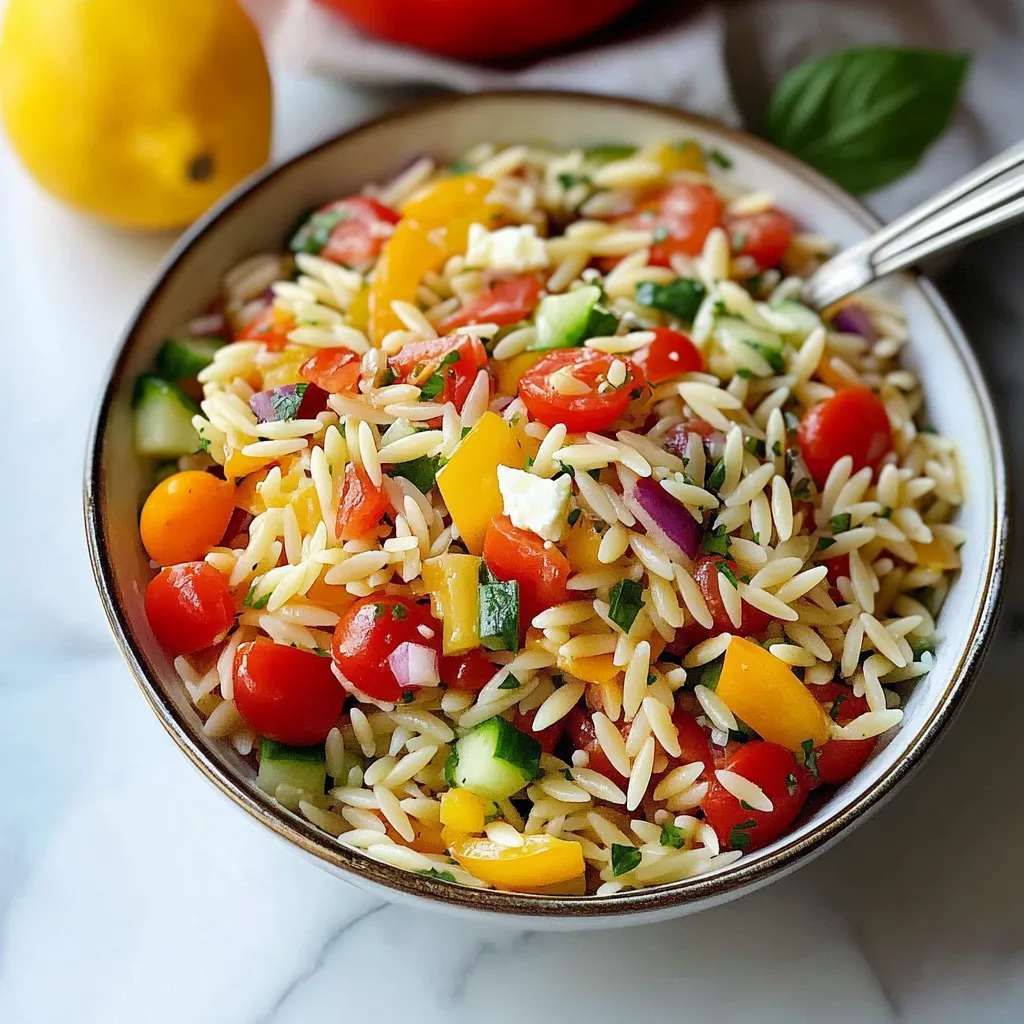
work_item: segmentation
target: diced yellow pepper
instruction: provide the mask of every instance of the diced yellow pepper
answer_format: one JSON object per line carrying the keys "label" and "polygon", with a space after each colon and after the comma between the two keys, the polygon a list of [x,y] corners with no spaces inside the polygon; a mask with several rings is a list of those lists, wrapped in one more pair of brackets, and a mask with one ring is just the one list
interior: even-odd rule
{"label": "diced yellow pepper", "polygon": [[788,666],[763,648],[745,638],[733,637],[727,650],[715,693],[731,711],[765,739],[799,752],[806,741],[810,739],[815,747],[827,742],[830,735],[828,719],[821,706]]}
{"label": "diced yellow pepper", "polygon": [[565,552],[575,572],[592,572],[608,567],[599,561],[598,554],[602,538],[596,522],[582,516],[570,530],[565,546]]}
{"label": "diced yellow pepper", "polygon": [[574,878],[561,882],[525,890],[537,894],[560,896],[586,896],[586,876],[582,874]]}
{"label": "diced yellow pepper", "polygon": [[317,493],[315,487],[310,485],[296,491],[290,502],[295,512],[299,527],[303,534],[312,534],[322,518]]}
{"label": "diced yellow pepper", "polygon": [[612,680],[625,670],[613,664],[613,655],[605,654],[578,658],[574,659],[558,658],[557,667],[562,671],[570,674],[589,683],[603,684]]}
{"label": "diced yellow pepper", "polygon": [[425,561],[421,569],[423,581],[431,597],[432,608],[439,612],[443,625],[443,655],[460,654],[479,646],[479,570],[481,559],[475,556],[456,553],[448,553]]}
{"label": "diced yellow pepper", "polygon": [[315,353],[315,349],[306,346],[288,345],[263,372],[262,388],[267,389],[300,382],[303,380],[299,372],[302,365]]}
{"label": "diced yellow pepper", "polygon": [[230,482],[252,474],[275,461],[274,457],[254,457],[245,455],[238,449],[228,448],[224,469],[225,478]]}
{"label": "diced yellow pepper", "polygon": [[701,147],[694,139],[682,139],[671,143],[661,143],[644,152],[643,155],[649,156],[660,164],[665,172],[682,171],[703,172],[707,169]]}
{"label": "diced yellow pepper", "polygon": [[525,462],[525,456],[510,426],[498,414],[487,412],[459,444],[447,463],[436,475],[437,485],[460,535],[470,552],[477,554],[481,552],[488,522],[503,513],[503,502],[498,485],[497,466],[502,465],[522,469]]}
{"label": "diced yellow pepper", "polygon": [[944,538],[934,537],[932,541],[928,543],[912,542],[917,554],[917,563],[922,567],[938,570],[952,570],[959,569],[962,564],[958,550]]}
{"label": "diced yellow pepper", "polygon": [[369,289],[364,286],[359,290],[348,309],[347,314],[349,323],[352,327],[365,332],[369,324]]}
{"label": "diced yellow pepper", "polygon": [[498,389],[502,394],[516,395],[520,378],[547,353],[543,352],[523,352],[508,359],[502,360],[496,360],[493,364],[497,371],[497,381]]}
{"label": "diced yellow pepper", "polygon": [[306,593],[305,598],[309,603],[326,609],[341,615],[356,601],[356,597],[348,592],[344,585],[333,585],[325,583],[322,575],[313,584]]}
{"label": "diced yellow pepper", "polygon": [[484,838],[462,837],[451,845],[451,854],[463,867],[476,877],[498,888],[512,891],[536,888],[566,882],[583,874],[585,869],[582,847],[578,842],[564,840],[545,834],[525,835],[523,845],[518,847],[503,846]]}
{"label": "diced yellow pepper", "polygon": [[494,180],[476,175],[464,175],[443,178],[428,186],[405,203],[401,209],[402,217],[429,227],[446,227],[456,218],[480,214],[480,223],[486,223],[487,212],[494,204],[486,204],[486,198],[494,189]]}
{"label": "diced yellow pepper", "polygon": [[441,796],[440,819],[442,825],[462,834],[481,833],[484,829],[487,806],[484,801],[470,790],[462,788],[444,791]]}

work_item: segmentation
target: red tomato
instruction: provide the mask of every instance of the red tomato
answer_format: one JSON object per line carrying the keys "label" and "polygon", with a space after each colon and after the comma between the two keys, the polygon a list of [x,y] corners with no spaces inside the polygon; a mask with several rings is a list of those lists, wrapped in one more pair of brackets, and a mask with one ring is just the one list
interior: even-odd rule
{"label": "red tomato", "polygon": [[542,284],[536,275],[527,274],[497,281],[474,299],[457,310],[441,323],[440,330],[450,332],[466,325],[480,323],[495,323],[501,326],[511,325],[528,318],[537,304]]}
{"label": "red tomato", "polygon": [[676,376],[692,371],[704,370],[704,361],[702,355],[690,339],[684,334],[666,327],[651,328],[656,338],[645,348],[640,350],[632,358],[641,367],[650,383],[659,384]]}
{"label": "red tomato", "polygon": [[844,554],[831,559],[827,559],[823,564],[827,567],[827,578],[834,587],[838,585],[838,582],[841,577],[850,577],[850,564],[848,554]]}
{"label": "red tomato", "polygon": [[270,351],[279,351],[285,347],[288,333],[296,327],[293,316],[281,312],[269,304],[256,315],[235,338],[236,341],[261,341]]}
{"label": "red tomato", "polygon": [[477,338],[456,333],[446,337],[408,344],[390,358],[389,363],[399,380],[423,386],[436,372],[443,378],[443,388],[430,400],[439,403],[452,402],[460,412],[480,369],[486,366],[488,359],[486,350]]}
{"label": "red tomato", "polygon": [[[577,432],[603,430],[622,416],[631,401],[639,395],[647,383],[642,370],[629,358],[612,356],[592,349],[571,348],[554,350],[546,355],[524,374],[519,383],[519,394],[532,418],[550,426],[563,422],[569,430]],[[590,390],[583,394],[563,395],[551,383],[551,375],[566,367],[575,378],[588,386]],[[626,364],[627,376],[624,384],[602,393],[598,388],[606,380],[608,371],[617,358]]]}
{"label": "red tomato", "polygon": [[768,844],[784,832],[796,818],[803,806],[811,789],[811,780],[805,768],[796,761],[791,751],[777,744],[759,740],[742,744],[722,766],[758,785],[774,806],[769,812],[747,809],[712,776],[707,794],[701,804],[706,818],[725,849],[753,850]]}
{"label": "red tomato", "polygon": [[500,516],[490,522],[485,533],[483,556],[490,571],[502,581],[516,579],[519,584],[520,612],[520,627],[523,632],[535,616],[544,609],[567,600],[568,594],[566,584],[570,571],[570,562],[555,546],[546,547],[544,541],[534,533],[514,527],[508,517]]}
{"label": "red tomato", "polygon": [[326,392],[331,393],[356,392],[361,370],[361,357],[347,348],[334,347],[320,349],[301,366],[299,373],[302,378]]}
{"label": "red tomato", "polygon": [[442,657],[440,665],[441,681],[451,689],[473,692],[479,692],[497,672],[497,666],[487,658],[481,650],[475,649],[461,655]]}
{"label": "red tomato", "polygon": [[145,595],[145,610],[151,629],[162,646],[175,655],[189,654],[213,644],[227,632],[234,620],[234,609],[231,594],[223,576],[212,566],[202,561],[193,561],[170,566],[161,570],[148,584]]}
{"label": "red tomato", "polygon": [[853,472],[867,466],[874,470],[893,446],[891,425],[885,408],[878,396],[865,387],[849,387],[839,391],[831,397],[811,408],[804,416],[798,429],[801,454],[815,482],[823,486],[834,463],[847,454],[853,458]]}
{"label": "red tomato", "polygon": [[709,233],[721,221],[723,206],[717,194],[709,185],[679,182],[638,205],[636,212],[623,219],[625,224],[639,229],[655,231],[657,239],[651,247],[650,264],[658,266],[671,266],[671,256],[677,253],[690,256],[699,254]]}
{"label": "red tomato", "polygon": [[672,716],[681,748],[680,765],[701,761],[705,764],[708,778],[713,768],[713,758],[709,740],[709,733],[700,726],[693,715],[682,709],[677,708]]}
{"label": "red tomato", "polygon": [[336,520],[337,534],[342,541],[357,539],[378,525],[389,504],[387,494],[383,487],[377,488],[361,466],[350,462],[346,467]]}
{"label": "red tomato", "polygon": [[387,660],[400,644],[409,642],[424,646],[440,653],[440,624],[431,616],[428,608],[400,597],[385,595],[374,595],[356,602],[342,616],[335,629],[332,651],[334,660],[340,672],[357,688],[369,696],[382,701],[399,701],[404,689]]}
{"label": "red tomato", "polygon": [[739,571],[733,561],[716,556],[702,556],[697,560],[693,575],[703,595],[709,611],[714,619],[712,628],[705,631],[706,636],[714,636],[724,632],[742,636],[756,636],[762,634],[767,628],[771,620],[770,616],[746,602],[742,602],[742,615],[740,628],[735,628],[727,613],[720,594],[718,565],[724,561],[738,579]]}
{"label": "red tomato", "polygon": [[559,45],[588,34],[618,17],[634,5],[637,0],[589,0],[585,5],[576,0],[493,0],[485,4],[477,0],[320,0],[341,13],[361,30],[403,45],[455,57],[477,60],[529,52]]}
{"label": "red tomato", "polygon": [[[869,758],[876,744],[875,738],[860,740],[843,740],[831,739],[816,750],[817,781],[822,784],[839,784],[853,777],[864,765]],[[815,698],[824,703],[826,712],[840,725],[845,725],[869,710],[866,699],[853,696],[852,689],[834,684],[827,684],[826,686],[810,688]]]}
{"label": "red tomato", "polygon": [[538,732],[533,729],[533,725],[536,715],[536,709],[528,712],[522,712],[517,706],[512,724],[521,731],[535,738],[540,742],[542,750],[549,754],[554,754],[555,748],[564,731],[564,720],[559,721]]}
{"label": "red tomato", "polygon": [[392,228],[400,219],[399,213],[371,198],[358,196],[333,201],[317,211],[322,214],[338,214],[343,217],[332,230],[326,243],[319,254],[322,258],[349,266],[363,265],[377,256],[383,245],[392,234]]}
{"label": "red tomato", "polygon": [[787,215],[776,209],[771,209],[754,214],[726,217],[726,228],[730,236],[733,254],[751,256],[761,269],[775,267],[781,260],[794,234],[794,224]]}
{"label": "red tomato", "polygon": [[[588,767],[596,771],[625,788],[629,780],[619,773],[613,766],[601,748],[597,740],[590,711],[584,706],[577,705],[564,719],[566,731],[574,750],[585,751],[588,755]],[[628,734],[630,724],[621,720],[616,726],[625,739]]]}
{"label": "red tomato", "polygon": [[702,440],[706,455],[709,449],[709,443],[716,433],[721,439],[724,446],[724,434],[702,419],[693,418],[670,428],[665,436],[663,446],[666,450],[680,458],[685,457],[687,444],[691,433],[696,433]]}
{"label": "red tomato", "polygon": [[324,741],[340,716],[347,693],[332,672],[330,659],[298,648],[276,644],[271,640],[262,638],[238,646],[234,666],[234,699],[239,713],[257,734],[289,745],[310,746]]}

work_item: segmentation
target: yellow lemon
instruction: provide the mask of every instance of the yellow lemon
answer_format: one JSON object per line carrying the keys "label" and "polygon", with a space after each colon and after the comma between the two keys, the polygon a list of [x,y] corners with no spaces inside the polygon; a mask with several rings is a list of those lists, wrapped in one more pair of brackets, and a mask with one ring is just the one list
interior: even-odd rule
{"label": "yellow lemon", "polygon": [[175,227],[191,222],[227,190],[269,158],[272,106],[270,74],[257,30],[236,0],[9,0],[0,37],[0,112],[14,148],[37,181],[55,196],[101,218],[134,227]]}

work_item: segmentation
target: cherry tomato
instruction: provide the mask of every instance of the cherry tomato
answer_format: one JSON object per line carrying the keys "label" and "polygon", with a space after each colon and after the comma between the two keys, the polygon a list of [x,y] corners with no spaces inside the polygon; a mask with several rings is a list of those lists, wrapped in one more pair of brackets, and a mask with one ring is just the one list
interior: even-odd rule
{"label": "cherry tomato", "polygon": [[733,254],[751,256],[762,270],[777,266],[785,253],[794,234],[794,224],[787,215],[776,209],[771,209],[757,213],[726,218],[725,225],[731,240]]}
{"label": "cherry tomato", "polygon": [[656,240],[651,247],[650,265],[670,267],[672,254],[692,256],[699,254],[709,233],[721,220],[723,208],[720,198],[709,185],[695,183],[677,183],[640,204],[635,212],[624,219],[624,223],[639,229],[654,231]]}
{"label": "cherry tomato", "polygon": [[[876,738],[859,740],[845,740],[831,739],[816,750],[817,781],[822,784],[839,784],[853,777],[864,765],[870,757],[876,744]],[[853,696],[852,689],[836,684],[828,684],[824,686],[810,688],[815,697],[824,704],[827,712],[839,725],[846,725],[869,710],[866,699]]]}
{"label": "cherry tomato", "polygon": [[361,357],[349,349],[341,347],[321,348],[301,366],[299,373],[302,378],[328,393],[355,393],[361,372]]}
{"label": "cherry tomato", "polygon": [[488,659],[481,650],[475,649],[461,655],[442,657],[440,665],[441,681],[451,689],[473,692],[479,692],[496,673],[498,667]]}
{"label": "cherry tomato", "polygon": [[189,654],[209,646],[224,636],[234,621],[234,609],[231,594],[224,577],[213,567],[203,561],[190,561],[163,569],[148,585],[145,594],[145,609],[150,628],[163,647],[175,655]]}
{"label": "cherry tomato", "polygon": [[359,196],[353,196],[328,203],[318,211],[322,215],[336,215],[342,217],[330,234],[319,255],[325,259],[348,266],[360,266],[375,258],[392,232],[392,228],[400,219],[399,213],[371,198]]}
{"label": "cherry tomato", "polygon": [[376,487],[362,467],[350,462],[346,467],[337,514],[337,535],[343,541],[357,539],[370,530],[378,526],[389,505],[387,494],[383,487]]}
{"label": "cherry tomato", "polygon": [[443,382],[441,389],[429,398],[438,403],[452,402],[460,412],[479,371],[486,366],[488,359],[486,350],[477,338],[456,333],[446,337],[407,344],[389,359],[389,363],[399,380],[423,387],[430,384],[434,375],[439,374]]}
{"label": "cherry tomato", "polygon": [[841,577],[850,577],[850,565],[848,553],[831,559],[827,559],[823,564],[827,567],[827,578],[833,587],[838,586],[838,582]]}
{"label": "cherry tomato", "polygon": [[773,809],[768,812],[748,809],[719,782],[716,776],[712,776],[707,794],[701,805],[707,822],[711,825],[724,849],[754,850],[768,844],[782,834],[794,821],[805,803],[811,788],[811,780],[805,768],[796,761],[791,751],[777,744],[756,740],[743,744],[726,760],[723,767],[756,784],[773,804]]}
{"label": "cherry tomato", "polygon": [[387,661],[401,643],[410,642],[440,652],[440,623],[431,616],[428,608],[397,596],[374,595],[355,603],[343,614],[335,629],[332,651],[334,660],[340,672],[358,689],[374,699],[385,701],[399,701],[404,689]]}
{"label": "cherry tomato", "polygon": [[689,338],[684,334],[666,327],[651,328],[656,337],[649,345],[634,354],[633,359],[642,369],[650,383],[657,384],[687,372],[704,370],[704,361],[700,352]]}
{"label": "cherry tomato", "polygon": [[269,639],[262,638],[239,645],[234,661],[234,700],[240,715],[258,735],[289,745],[308,746],[323,742],[341,714],[347,693],[332,672],[330,659],[306,650],[278,644]]}
{"label": "cherry tomato", "polygon": [[529,317],[538,301],[542,284],[536,275],[527,274],[497,281],[474,299],[457,310],[441,323],[440,330],[450,332],[466,325],[480,323],[493,323],[503,326],[515,324]]}
{"label": "cherry tomato", "polygon": [[532,532],[516,528],[506,516],[495,517],[489,524],[484,537],[483,556],[490,571],[501,580],[517,580],[519,584],[520,628],[523,633],[535,615],[547,608],[567,600],[568,593],[566,586],[571,566],[565,555],[554,546],[547,547],[541,538]]}
{"label": "cherry tomato", "polygon": [[268,303],[235,337],[235,341],[258,341],[263,343],[269,351],[279,351],[284,348],[288,341],[287,334],[295,328],[295,322],[293,317]]}
{"label": "cherry tomato", "polygon": [[145,501],[140,518],[140,532],[143,545],[154,562],[165,565],[202,559],[222,538],[234,510],[235,496],[232,485],[206,472],[189,470],[173,474],[156,485]]}
{"label": "cherry tomato", "polygon": [[[620,774],[614,767],[601,748],[596,736],[590,711],[584,706],[577,705],[564,719],[566,732],[574,750],[585,751],[588,755],[588,767],[610,779],[624,788],[628,783],[628,778]],[[616,726],[624,738],[628,735],[629,724],[621,720]]]}
{"label": "cherry tomato", "polygon": [[528,712],[522,712],[517,706],[512,724],[521,731],[533,737],[539,741],[544,752],[553,755],[557,744],[561,738],[564,730],[564,724],[563,719],[538,732],[533,729],[533,725],[536,715],[536,709]]}
{"label": "cherry tomato", "polygon": [[[633,399],[639,397],[647,383],[642,370],[632,360],[585,348],[556,349],[543,357],[520,378],[519,394],[532,418],[550,426],[560,422],[573,432],[601,431],[621,417]],[[569,395],[559,392],[551,380],[553,374],[566,370],[576,379],[589,387],[586,393]],[[609,370],[618,358],[626,365],[626,379],[621,385],[602,392],[598,387],[606,381]]]}
{"label": "cherry tomato", "polygon": [[716,433],[724,446],[724,434],[703,419],[693,418],[671,427],[665,435],[663,446],[666,450],[680,458],[685,457],[689,436],[694,433],[701,438],[706,454],[709,454],[709,444]]}
{"label": "cherry tomato", "polygon": [[839,391],[831,397],[811,408],[804,416],[798,429],[801,454],[816,484],[823,486],[834,463],[848,454],[853,458],[853,472],[867,466],[874,470],[893,447],[891,424],[883,403],[872,391],[863,387],[850,387]]}
{"label": "cherry tomato", "polygon": [[700,726],[693,715],[687,711],[677,708],[672,716],[681,749],[680,764],[687,764],[699,761],[705,763],[708,779],[713,768],[713,758],[709,740],[709,733]]}
{"label": "cherry tomato", "polygon": [[705,632],[707,636],[714,636],[724,632],[742,636],[756,636],[762,634],[767,628],[771,620],[770,616],[746,602],[742,602],[742,614],[740,628],[735,627],[729,617],[721,598],[718,567],[723,561],[738,579],[739,571],[733,561],[717,556],[702,556],[697,560],[693,575],[704,597],[707,607],[713,618],[713,627]]}

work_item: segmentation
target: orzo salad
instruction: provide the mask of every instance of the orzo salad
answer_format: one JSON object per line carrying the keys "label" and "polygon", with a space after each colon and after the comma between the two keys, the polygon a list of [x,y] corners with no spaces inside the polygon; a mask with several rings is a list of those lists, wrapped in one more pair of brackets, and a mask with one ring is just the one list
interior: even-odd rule
{"label": "orzo salad", "polygon": [[924,426],[920,383],[898,360],[907,332],[899,309],[868,293],[820,315],[799,302],[801,280],[829,251],[825,240],[801,232],[768,194],[738,187],[723,154],[684,142],[568,150],[482,144],[447,166],[421,157],[389,183],[329,202],[303,217],[281,253],[255,255],[227,274],[220,296],[161,348],[154,371],[136,383],[136,449],[153,462],[156,482],[141,508],[141,539],[155,572],[144,599],[151,630],[169,653],[207,732],[253,760],[260,789],[334,838],[383,862],[457,884],[539,893],[600,894],[677,881],[725,866],[790,831],[817,789],[843,783],[861,769],[881,735],[899,725],[909,686],[931,668],[936,619],[965,537],[949,521],[961,499],[954,445]]}

